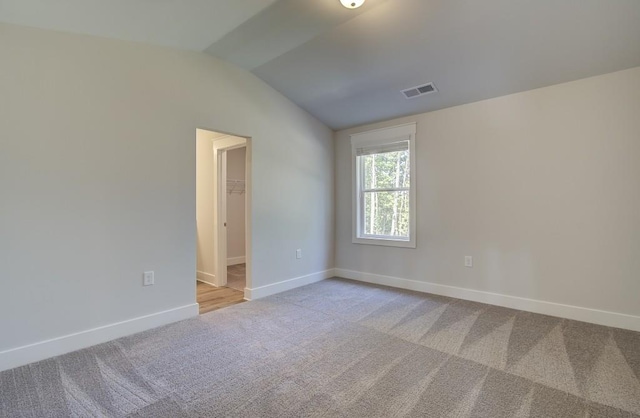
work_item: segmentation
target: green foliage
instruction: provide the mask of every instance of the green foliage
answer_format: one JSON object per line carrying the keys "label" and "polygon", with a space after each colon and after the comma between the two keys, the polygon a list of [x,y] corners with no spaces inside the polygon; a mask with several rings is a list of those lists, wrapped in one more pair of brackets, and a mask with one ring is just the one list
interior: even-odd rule
{"label": "green foliage", "polygon": [[[383,153],[359,156],[363,171],[364,189],[364,233],[370,235],[380,235],[402,237],[409,237],[409,192],[410,180],[409,151],[396,151]],[[379,189],[395,189],[382,191]]]}

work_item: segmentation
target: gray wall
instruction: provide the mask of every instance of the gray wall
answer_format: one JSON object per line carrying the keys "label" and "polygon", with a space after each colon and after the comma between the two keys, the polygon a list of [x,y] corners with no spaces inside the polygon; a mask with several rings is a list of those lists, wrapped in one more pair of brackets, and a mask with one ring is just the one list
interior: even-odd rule
{"label": "gray wall", "polygon": [[[253,211],[253,287],[257,287],[333,268],[333,132],[254,76],[206,55],[132,43],[0,24],[0,261],[0,351],[195,303],[196,254],[195,200],[195,132],[198,127],[252,137]],[[156,286],[142,287],[142,272],[155,270]],[[305,259],[295,260],[295,248],[305,249]],[[275,185],[291,193],[273,194]]]}
{"label": "gray wall", "polygon": [[[438,111],[342,131],[336,133],[336,268],[452,286],[633,315],[640,315],[640,282],[638,274],[640,270],[640,67],[629,70]],[[350,134],[412,121],[417,121],[417,249],[407,249],[351,244],[351,165]],[[474,267],[470,269],[463,266],[465,254],[474,256]]]}

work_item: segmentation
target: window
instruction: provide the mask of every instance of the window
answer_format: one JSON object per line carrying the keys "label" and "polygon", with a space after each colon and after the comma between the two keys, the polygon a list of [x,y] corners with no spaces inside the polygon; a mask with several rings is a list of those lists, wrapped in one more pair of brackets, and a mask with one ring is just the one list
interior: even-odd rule
{"label": "window", "polygon": [[415,140],[416,123],[351,135],[353,166],[353,242],[356,243],[416,248],[415,227]]}

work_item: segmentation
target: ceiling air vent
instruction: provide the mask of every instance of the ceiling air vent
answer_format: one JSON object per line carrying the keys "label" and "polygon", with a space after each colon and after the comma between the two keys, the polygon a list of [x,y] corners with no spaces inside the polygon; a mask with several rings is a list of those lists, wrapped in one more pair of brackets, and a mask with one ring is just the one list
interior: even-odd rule
{"label": "ceiling air vent", "polygon": [[422,96],[428,94],[433,93],[438,91],[433,83],[429,83],[424,85],[418,86],[403,90],[402,92],[407,99],[411,99]]}

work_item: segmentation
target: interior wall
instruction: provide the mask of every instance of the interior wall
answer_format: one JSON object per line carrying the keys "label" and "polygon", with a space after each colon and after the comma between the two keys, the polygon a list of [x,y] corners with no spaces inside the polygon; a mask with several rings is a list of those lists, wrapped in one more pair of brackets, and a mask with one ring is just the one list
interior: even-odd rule
{"label": "interior wall", "polygon": [[[336,268],[471,289],[632,315],[640,315],[638,272],[640,268],[640,186],[640,67],[624,71],[414,116],[336,132]],[[352,244],[351,239],[351,161],[350,134],[413,121],[417,121],[417,249],[411,249]],[[465,255],[474,256],[474,268],[464,268]]]}
{"label": "interior wall", "polygon": [[[245,193],[227,193],[227,252],[228,264],[237,263],[237,259],[245,257]],[[227,152],[227,180],[245,180],[245,171],[246,147],[231,150]]]}
{"label": "interior wall", "polygon": [[[252,137],[252,211],[253,287],[259,287],[333,268],[333,143],[331,130],[251,74],[204,54],[121,41],[1,24],[0,29],[0,208],[0,336],[0,347],[2,351],[195,303],[196,235],[196,127]],[[155,286],[142,287],[142,272],[155,270]],[[284,190],[296,191],[273,197],[273,184]],[[294,249],[304,248],[305,258],[296,261]]]}
{"label": "interior wall", "polygon": [[214,202],[214,187],[215,175],[213,157],[213,145],[210,131],[197,130],[196,135],[196,229],[197,243],[196,247],[197,275],[199,279],[212,283],[215,275],[214,222],[215,211]]}

